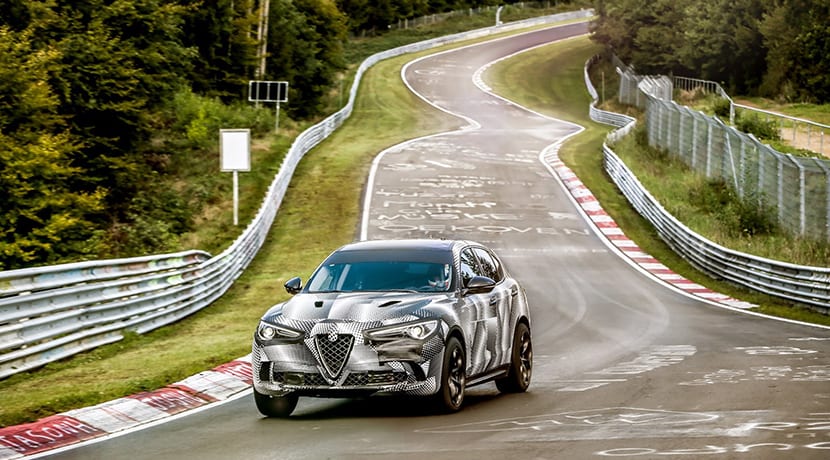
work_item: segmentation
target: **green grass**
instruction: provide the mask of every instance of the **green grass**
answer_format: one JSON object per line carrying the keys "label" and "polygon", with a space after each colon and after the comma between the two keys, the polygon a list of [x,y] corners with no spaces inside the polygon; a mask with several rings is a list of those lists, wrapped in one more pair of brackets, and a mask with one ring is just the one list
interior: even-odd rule
{"label": "green grass", "polygon": [[[592,192],[629,238],[674,271],[688,279],[722,293],[758,305],[757,311],[786,318],[826,325],[830,325],[830,316],[819,314],[809,309],[793,305],[778,299],[727,283],[713,280],[687,263],[662,241],[649,223],[636,212],[604,173],[601,146],[611,128],[591,121],[588,115],[589,98],[584,88],[582,69],[585,62],[592,56],[601,52],[600,48],[585,37],[550,45],[522,54],[520,58],[504,61],[492,67],[484,78],[496,92],[542,113],[577,123],[585,127],[585,131],[568,141],[560,151],[560,157]],[[656,167],[654,153],[633,146],[632,136],[613,147],[654,196],[666,206],[665,200],[674,193],[676,201],[680,207],[689,190],[680,179],[683,166],[669,167],[665,164]],[[600,72],[605,72],[608,103],[602,108],[619,112],[634,112],[626,108],[616,107],[613,102],[615,82],[613,69],[600,66],[592,74],[593,85],[599,88]],[[793,240],[776,237],[761,243],[769,248],[769,255],[789,254],[796,245]],[[821,266],[827,266],[827,252],[819,252],[812,261],[822,261]],[[754,244],[751,238],[739,238],[741,243]],[[713,228],[719,224],[710,217],[707,222]]]}

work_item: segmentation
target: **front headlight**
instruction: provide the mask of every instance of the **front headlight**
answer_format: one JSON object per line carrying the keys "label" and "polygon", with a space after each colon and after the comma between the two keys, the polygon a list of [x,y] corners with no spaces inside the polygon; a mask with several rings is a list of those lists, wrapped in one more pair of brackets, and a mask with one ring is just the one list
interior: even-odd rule
{"label": "front headlight", "polygon": [[256,332],[256,337],[261,341],[266,342],[276,340],[284,340],[291,341],[299,339],[303,337],[303,333],[299,331],[283,326],[261,321]]}
{"label": "front headlight", "polygon": [[439,320],[432,319],[424,321],[424,320],[369,330],[364,331],[364,337],[369,340],[381,341],[408,338],[418,340],[425,340],[431,337],[438,329]]}

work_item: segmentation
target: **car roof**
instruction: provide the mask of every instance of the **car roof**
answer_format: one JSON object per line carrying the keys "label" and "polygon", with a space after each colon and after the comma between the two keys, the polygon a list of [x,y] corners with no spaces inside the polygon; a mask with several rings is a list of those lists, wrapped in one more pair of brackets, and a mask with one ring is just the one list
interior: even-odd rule
{"label": "car roof", "polygon": [[424,239],[396,239],[375,240],[361,241],[348,244],[341,247],[336,252],[357,250],[361,251],[372,250],[425,250],[452,251],[454,247],[459,246],[474,245],[481,246],[477,243],[463,240],[431,239],[422,238]]}

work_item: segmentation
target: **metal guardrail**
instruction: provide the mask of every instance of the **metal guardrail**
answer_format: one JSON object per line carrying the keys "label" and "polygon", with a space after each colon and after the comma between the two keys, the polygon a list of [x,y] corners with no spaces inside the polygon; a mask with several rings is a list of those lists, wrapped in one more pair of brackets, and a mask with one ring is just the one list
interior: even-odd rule
{"label": "metal guardrail", "polygon": [[[629,133],[637,121],[633,118],[607,112],[594,108],[597,101],[596,92],[588,76],[588,68],[595,60],[591,59],[585,63],[585,83],[593,99],[590,109],[591,120],[621,128],[608,135],[608,142],[603,144],[604,167],[606,171],[634,208],[652,224],[662,239],[676,252],[695,267],[715,278],[729,281],[757,291],[807,305],[823,314],[830,314],[830,268],[803,266],[763,258],[725,248],[695,233],[667,212],[639,181],[633,173],[608,145],[621,137],[620,132]],[[644,97],[650,97],[648,93],[644,91]]]}
{"label": "metal guardrail", "polygon": [[595,55],[587,61],[584,67],[584,79],[586,87],[592,100],[589,106],[589,115],[591,119],[597,122],[610,125],[621,129],[618,129],[609,134],[608,138],[612,143],[625,136],[632,130],[636,123],[636,119],[630,116],[598,109],[596,106],[599,101],[599,95],[597,91],[590,80],[589,69],[601,56]]}
{"label": "metal guardrail", "polygon": [[403,54],[417,52],[456,42],[534,26],[591,17],[591,9],[537,18],[451,35],[400,47],[370,56],[358,67],[346,106],[302,133],[294,140],[255,217],[230,247],[217,256],[198,251],[124,259],[86,262],[0,272],[0,379],[109,343],[121,340],[126,332],[144,333],[181,319],[209,305],[223,294],[248,265],[262,245],[277,213],[296,166],[305,154],[326,138],[351,115],[362,75],[377,62]]}

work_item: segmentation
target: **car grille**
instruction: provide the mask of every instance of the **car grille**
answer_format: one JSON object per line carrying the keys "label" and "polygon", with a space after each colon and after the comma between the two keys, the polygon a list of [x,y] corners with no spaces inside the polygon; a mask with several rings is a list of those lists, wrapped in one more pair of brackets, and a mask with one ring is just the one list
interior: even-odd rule
{"label": "car grille", "polygon": [[318,353],[318,359],[326,372],[328,377],[333,380],[339,377],[343,369],[351,351],[354,341],[354,336],[346,334],[322,334],[315,337],[315,343]]}
{"label": "car grille", "polygon": [[360,373],[351,373],[346,379],[344,383],[345,386],[370,386],[394,384],[406,382],[407,378],[407,374],[404,372],[362,372]]}
{"label": "car grille", "polygon": [[[370,371],[368,372],[358,372],[349,374],[341,386],[350,387],[380,386],[407,382],[407,374],[404,372]],[[275,372],[273,375],[273,382],[281,384],[315,387],[330,386],[321,374],[313,373],[283,372]]]}

